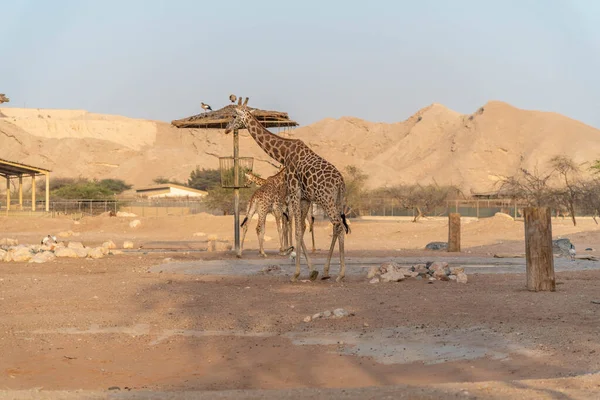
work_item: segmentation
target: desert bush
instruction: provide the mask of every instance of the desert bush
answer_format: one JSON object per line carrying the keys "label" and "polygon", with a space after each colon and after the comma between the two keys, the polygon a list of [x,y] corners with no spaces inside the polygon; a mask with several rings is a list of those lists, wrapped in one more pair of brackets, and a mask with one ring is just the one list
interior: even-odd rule
{"label": "desert bush", "polygon": [[365,185],[368,179],[368,175],[364,174],[361,169],[353,165],[349,165],[345,167],[343,174],[346,188],[346,208],[344,212],[348,216],[358,216],[362,215],[368,192],[365,187]]}
{"label": "desert bush", "polygon": [[431,215],[435,209],[446,205],[446,201],[458,198],[461,194],[460,189],[452,185],[445,185],[431,184],[425,185],[418,184],[414,185],[398,185],[385,190],[388,196],[391,196],[399,202],[400,206],[406,209],[414,209],[415,215],[413,222],[417,222],[420,218]]}
{"label": "desert bush", "polygon": [[220,186],[220,169],[201,169],[197,166],[196,169],[191,172],[189,178],[187,182],[187,186],[200,190],[204,190],[207,191],[215,187]]}

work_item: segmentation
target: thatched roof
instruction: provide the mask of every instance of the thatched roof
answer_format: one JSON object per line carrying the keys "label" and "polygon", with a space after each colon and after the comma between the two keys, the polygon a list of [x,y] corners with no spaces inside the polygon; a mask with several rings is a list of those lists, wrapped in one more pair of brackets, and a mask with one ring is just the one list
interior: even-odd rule
{"label": "thatched roof", "polygon": [[[178,128],[194,128],[217,129],[224,129],[227,125],[234,117],[234,111],[235,105],[229,105],[218,110],[202,113],[186,118],[171,121],[172,125]],[[298,126],[297,122],[290,120],[288,114],[284,112],[270,111],[256,109],[248,107],[249,110],[255,110],[254,115],[266,128],[279,127],[289,127]]]}

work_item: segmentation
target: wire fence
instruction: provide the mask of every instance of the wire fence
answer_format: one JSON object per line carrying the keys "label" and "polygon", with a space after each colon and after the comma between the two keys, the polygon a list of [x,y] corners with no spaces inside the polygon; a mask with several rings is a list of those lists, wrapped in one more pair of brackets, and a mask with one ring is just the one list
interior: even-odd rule
{"label": "wire fence", "polygon": [[[104,200],[88,199],[66,200],[51,200],[49,206],[51,215],[70,214],[77,214],[81,216],[92,216],[110,212],[129,212],[143,217],[178,216],[206,213],[216,215],[223,215],[222,210],[210,209],[202,199],[192,198],[168,199],[145,199],[136,198],[132,199],[108,199]],[[426,212],[426,216],[446,216],[450,213],[456,212],[466,217],[486,218],[493,216],[499,212],[508,214],[517,219],[522,217],[522,211],[527,204],[510,200],[489,200],[477,199],[475,200],[456,200],[446,201],[444,206],[432,208]],[[391,198],[368,198],[359,209],[351,210],[349,217],[371,216],[388,217],[414,217],[417,213],[416,209],[403,207],[397,199]],[[22,207],[17,203],[11,201],[11,212],[31,211],[31,201],[23,201]],[[36,210],[41,213],[45,211],[45,201],[36,201]],[[316,219],[326,219],[323,211],[317,207],[315,214]],[[567,216],[558,210],[553,210],[553,216]],[[588,216],[584,211],[576,211],[576,216]],[[0,204],[0,211],[6,211],[6,204]]]}

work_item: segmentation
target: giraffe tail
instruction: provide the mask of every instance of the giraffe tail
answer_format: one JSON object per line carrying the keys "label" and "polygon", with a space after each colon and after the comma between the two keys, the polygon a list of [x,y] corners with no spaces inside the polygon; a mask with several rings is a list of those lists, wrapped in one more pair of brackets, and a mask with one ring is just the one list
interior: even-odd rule
{"label": "giraffe tail", "polygon": [[240,226],[242,227],[247,223],[248,219],[248,217],[246,216]]}
{"label": "giraffe tail", "polygon": [[345,228],[346,234],[352,233],[351,232],[351,230],[348,224],[347,225],[346,217],[344,213],[341,213],[341,216],[343,224]]}

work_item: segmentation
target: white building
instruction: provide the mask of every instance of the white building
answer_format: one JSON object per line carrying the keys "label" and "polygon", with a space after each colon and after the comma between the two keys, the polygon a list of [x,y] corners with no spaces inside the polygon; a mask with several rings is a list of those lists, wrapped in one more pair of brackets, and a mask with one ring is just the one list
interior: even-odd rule
{"label": "white building", "polygon": [[149,198],[166,198],[197,197],[205,197],[208,193],[205,191],[174,184],[168,183],[166,184],[156,185],[138,189],[136,189],[136,194],[139,196]]}

